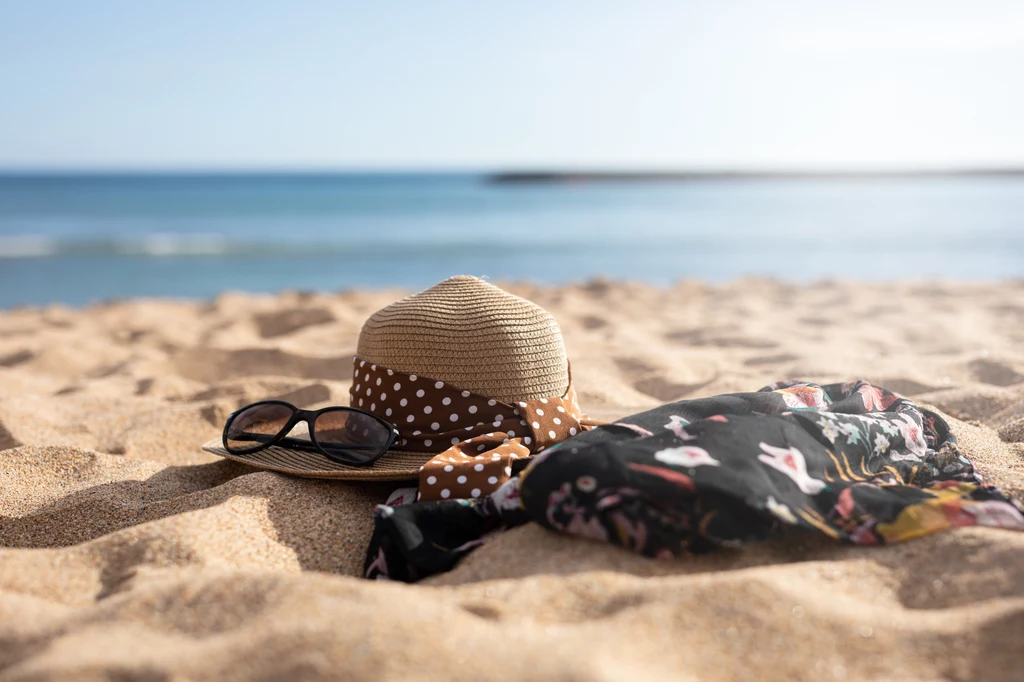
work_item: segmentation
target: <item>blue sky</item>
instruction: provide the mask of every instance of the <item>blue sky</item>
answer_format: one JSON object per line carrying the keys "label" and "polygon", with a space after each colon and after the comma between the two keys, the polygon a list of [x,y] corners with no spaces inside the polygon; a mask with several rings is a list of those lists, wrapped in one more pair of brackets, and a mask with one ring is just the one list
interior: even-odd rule
{"label": "blue sky", "polygon": [[90,0],[0,0],[0,168],[290,169],[347,168],[873,168],[1024,165],[1024,2],[811,1],[592,2],[387,2]]}

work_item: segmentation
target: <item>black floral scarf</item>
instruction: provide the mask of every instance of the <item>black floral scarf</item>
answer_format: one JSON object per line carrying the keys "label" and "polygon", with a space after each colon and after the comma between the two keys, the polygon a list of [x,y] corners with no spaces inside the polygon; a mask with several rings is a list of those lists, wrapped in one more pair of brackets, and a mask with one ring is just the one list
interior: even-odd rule
{"label": "black floral scarf", "polygon": [[764,538],[784,525],[796,526],[846,542],[863,545],[896,542],[954,527],[976,525],[1024,530],[1022,507],[991,486],[983,485],[971,462],[960,451],[944,419],[891,392],[859,381],[825,386],[804,382],[782,382],[753,393],[732,394],[672,403],[571,438],[534,458],[523,473],[486,498],[378,508],[366,565],[366,577],[414,581],[452,567],[462,555],[483,543],[490,533],[532,520],[561,533],[613,543],[647,556],[669,558]]}

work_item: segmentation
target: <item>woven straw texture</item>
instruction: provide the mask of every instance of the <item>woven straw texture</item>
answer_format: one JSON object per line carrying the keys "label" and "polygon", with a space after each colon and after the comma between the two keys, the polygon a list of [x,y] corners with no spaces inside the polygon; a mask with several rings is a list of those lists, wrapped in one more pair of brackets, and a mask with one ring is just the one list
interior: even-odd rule
{"label": "woven straw texture", "polygon": [[354,467],[337,463],[318,453],[301,451],[280,447],[271,447],[248,455],[234,455],[224,449],[221,439],[215,439],[204,444],[202,449],[213,454],[262,469],[304,477],[344,480],[377,481],[407,481],[416,479],[423,464],[435,455],[427,453],[415,453],[390,450],[370,467]]}
{"label": "woven straw texture", "polygon": [[364,325],[359,340],[357,354],[361,358],[394,370],[443,381],[466,390],[505,402],[526,401],[563,395],[569,384],[568,362],[560,329],[552,315],[539,306],[475,277],[456,276],[375,312]]}

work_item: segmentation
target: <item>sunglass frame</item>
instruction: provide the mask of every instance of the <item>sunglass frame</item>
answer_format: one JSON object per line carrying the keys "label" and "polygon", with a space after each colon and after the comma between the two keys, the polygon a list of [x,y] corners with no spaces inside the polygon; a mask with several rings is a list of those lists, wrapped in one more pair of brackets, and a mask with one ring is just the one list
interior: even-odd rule
{"label": "sunglass frame", "polygon": [[[386,453],[401,436],[395,425],[373,413],[357,408],[346,406],[332,406],[313,411],[301,409],[286,401],[278,400],[263,400],[242,407],[235,411],[227,418],[222,435],[222,442],[225,450],[234,455],[246,455],[279,445],[298,450],[318,452],[334,462],[350,466],[370,466]],[[386,427],[390,435],[386,444],[367,460],[349,459],[336,453],[329,452],[320,445],[316,437],[316,420],[322,414],[336,411],[352,412],[369,417]],[[259,444],[251,448],[240,449],[229,446],[228,433],[232,423],[241,414],[260,405],[279,405],[291,409],[292,415],[279,432],[267,442]],[[292,438],[287,435],[297,424],[304,421],[308,425],[310,441]],[[371,449],[371,446],[352,445],[349,450]]]}

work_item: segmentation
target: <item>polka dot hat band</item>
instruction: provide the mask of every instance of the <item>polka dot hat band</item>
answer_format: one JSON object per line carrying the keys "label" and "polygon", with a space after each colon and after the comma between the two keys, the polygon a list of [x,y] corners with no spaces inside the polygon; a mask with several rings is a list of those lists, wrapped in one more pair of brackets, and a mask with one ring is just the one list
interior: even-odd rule
{"label": "polka dot hat band", "polygon": [[563,396],[510,403],[486,397],[435,379],[397,372],[356,357],[350,404],[375,413],[394,423],[401,433],[400,447],[413,451],[439,453],[424,464],[419,473],[419,499],[423,501],[477,497],[491,493],[511,477],[513,461],[526,458],[595,425],[581,414],[571,381]]}

